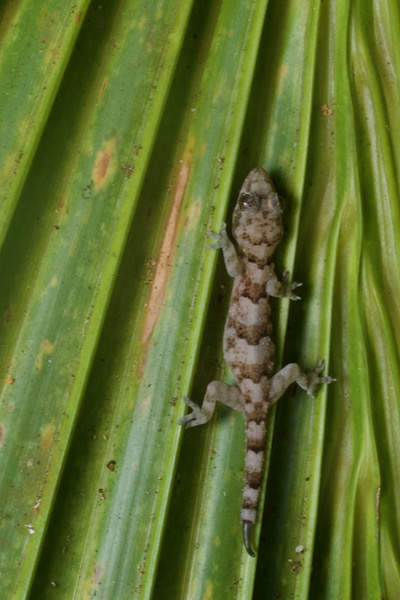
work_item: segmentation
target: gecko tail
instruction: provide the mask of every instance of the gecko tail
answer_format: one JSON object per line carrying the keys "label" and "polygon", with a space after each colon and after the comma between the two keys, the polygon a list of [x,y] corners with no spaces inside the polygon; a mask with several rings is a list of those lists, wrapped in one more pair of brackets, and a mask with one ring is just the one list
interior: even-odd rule
{"label": "gecko tail", "polygon": [[256,556],[251,546],[251,533],[252,523],[250,522],[244,522],[243,525],[243,540],[244,546],[247,552],[251,557],[255,557]]}

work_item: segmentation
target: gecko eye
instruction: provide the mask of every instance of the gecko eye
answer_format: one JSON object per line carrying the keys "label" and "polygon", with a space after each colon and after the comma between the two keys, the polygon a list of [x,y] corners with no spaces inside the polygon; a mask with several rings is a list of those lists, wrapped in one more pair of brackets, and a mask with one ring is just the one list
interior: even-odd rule
{"label": "gecko eye", "polygon": [[258,210],[260,207],[260,199],[258,195],[254,193],[253,194],[247,193],[243,193],[240,197],[238,201],[238,204],[241,210]]}

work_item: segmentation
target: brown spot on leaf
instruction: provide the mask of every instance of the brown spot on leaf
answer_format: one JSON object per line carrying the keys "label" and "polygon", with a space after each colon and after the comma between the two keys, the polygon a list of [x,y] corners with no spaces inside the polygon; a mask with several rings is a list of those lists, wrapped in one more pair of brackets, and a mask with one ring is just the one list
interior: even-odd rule
{"label": "brown spot on leaf", "polygon": [[95,188],[95,192],[99,192],[106,184],[114,173],[115,171],[115,166],[112,159],[115,151],[115,139],[111,139],[104,143],[102,148],[96,155],[95,163],[92,171],[91,178],[93,180]]}
{"label": "brown spot on leaf", "polygon": [[130,178],[132,174],[134,169],[134,165],[131,161],[131,163],[123,163],[125,162],[121,163],[121,167],[122,171],[124,174],[125,179],[129,179]]}
{"label": "brown spot on leaf", "polygon": [[[181,206],[190,172],[190,162],[185,160],[182,164],[180,171],[176,188],[160,251],[156,269],[154,274],[150,296],[148,303],[148,309],[143,329],[142,338],[142,342],[146,347],[156,323],[159,315],[173,262],[176,244],[175,242],[179,220]],[[143,368],[145,364],[145,357],[141,367]]]}
{"label": "brown spot on leaf", "polygon": [[108,83],[108,81],[106,80],[104,81],[103,81],[99,94],[99,99],[102,99],[107,87]]}
{"label": "brown spot on leaf", "polygon": [[302,563],[299,561],[291,561],[291,565],[290,570],[295,573],[297,574],[301,572],[302,568]]}
{"label": "brown spot on leaf", "polygon": [[53,424],[50,424],[45,427],[41,429],[41,442],[42,448],[44,451],[48,451],[51,447],[54,441],[55,427]]}
{"label": "brown spot on leaf", "polygon": [[333,110],[325,103],[323,103],[320,107],[321,113],[322,111],[323,116],[330,116],[333,114]]}
{"label": "brown spot on leaf", "polygon": [[63,196],[60,203],[55,210],[55,213],[58,214],[64,214],[66,211],[67,213],[67,198],[64,196]]}
{"label": "brown spot on leaf", "polygon": [[43,359],[45,355],[50,355],[54,352],[55,348],[55,345],[51,343],[48,339],[45,339],[42,343],[40,349],[40,350],[36,357],[35,362],[35,367],[36,371],[40,371],[42,369],[43,365]]}

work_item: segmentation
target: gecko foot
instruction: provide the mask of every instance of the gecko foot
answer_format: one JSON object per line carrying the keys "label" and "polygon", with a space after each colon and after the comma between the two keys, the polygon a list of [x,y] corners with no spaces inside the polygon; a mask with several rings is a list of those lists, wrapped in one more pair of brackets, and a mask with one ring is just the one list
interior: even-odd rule
{"label": "gecko foot", "polygon": [[178,424],[188,428],[202,424],[208,421],[207,416],[202,412],[201,408],[187,397],[184,397],[184,401],[192,410],[192,412],[185,415],[178,420]]}
{"label": "gecko foot", "polygon": [[307,387],[304,388],[309,396],[314,397],[315,389],[321,384],[329,384],[338,380],[329,376],[321,376],[319,375],[323,370],[325,366],[325,360],[320,360],[314,368],[306,375],[307,379]]}
{"label": "gecko foot", "polygon": [[256,556],[251,546],[251,531],[252,523],[248,522],[244,522],[243,525],[243,540],[244,546],[247,552],[251,557],[255,557]]}
{"label": "gecko foot", "polygon": [[222,249],[228,245],[229,245],[229,239],[226,232],[226,227],[227,227],[225,222],[223,222],[220,229],[220,233],[216,233],[211,231],[208,231],[207,235],[216,241],[206,246],[208,249],[215,250]]}
{"label": "gecko foot", "polygon": [[285,271],[282,276],[282,282],[279,282],[275,275],[268,280],[266,284],[266,293],[273,297],[286,298],[296,301],[302,298],[293,293],[293,290],[303,285],[302,283],[294,282],[290,283],[289,278],[290,276],[289,271]]}

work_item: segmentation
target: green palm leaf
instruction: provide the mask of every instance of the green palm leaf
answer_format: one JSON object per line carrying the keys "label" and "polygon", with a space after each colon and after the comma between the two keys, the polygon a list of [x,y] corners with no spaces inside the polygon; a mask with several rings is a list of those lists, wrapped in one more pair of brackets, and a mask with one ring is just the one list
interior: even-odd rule
{"label": "green palm leaf", "polygon": [[[397,597],[400,590],[398,501],[399,445],[399,313],[398,192],[399,156],[395,135],[399,114],[399,10],[396,2],[244,2],[64,3],[55,0],[38,3],[6,3],[1,22],[1,250],[0,254],[2,329],[0,364],[3,381],[0,409],[0,579],[4,598],[270,598],[310,598]],[[271,412],[264,502],[255,532],[256,561],[243,553],[239,520],[244,446],[242,417],[220,406],[212,423],[184,434],[176,422],[184,410],[184,394],[200,403],[209,380],[228,377],[220,350],[230,286],[219,254],[207,250],[207,228],[215,230],[227,219],[243,178],[255,165],[268,169],[286,202],[286,236],[275,258],[278,272],[288,268],[303,285],[301,303],[273,302],[279,365],[295,360],[307,368],[323,357],[338,380],[311,400],[298,389],[288,392]]]}

